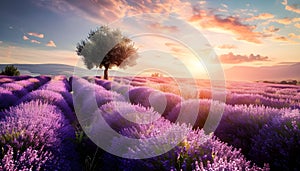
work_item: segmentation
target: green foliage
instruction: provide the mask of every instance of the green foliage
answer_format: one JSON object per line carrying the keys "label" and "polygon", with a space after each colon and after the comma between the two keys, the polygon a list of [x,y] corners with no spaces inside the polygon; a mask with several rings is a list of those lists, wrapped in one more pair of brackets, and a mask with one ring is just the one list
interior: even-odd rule
{"label": "green foliage", "polygon": [[132,66],[136,64],[135,60],[137,59],[137,50],[134,45],[130,39],[122,35],[119,29],[111,29],[106,26],[102,26],[95,30],[90,32],[86,40],[82,40],[81,42],[77,44],[76,51],[79,56],[83,56],[83,60],[85,64],[88,69],[92,69],[94,67],[105,68],[104,74],[104,78],[108,80],[107,70],[115,66],[122,68],[126,68],[128,66]]}
{"label": "green foliage", "polygon": [[0,75],[15,76],[19,76],[20,74],[20,73],[17,68],[18,67],[14,67],[14,65],[7,65],[3,71],[2,69],[2,73],[1,71]]}

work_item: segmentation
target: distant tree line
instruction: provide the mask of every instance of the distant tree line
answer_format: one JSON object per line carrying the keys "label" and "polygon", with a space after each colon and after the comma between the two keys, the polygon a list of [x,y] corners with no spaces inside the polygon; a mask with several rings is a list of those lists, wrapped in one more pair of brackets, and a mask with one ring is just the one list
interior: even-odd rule
{"label": "distant tree line", "polygon": [[300,81],[294,80],[283,80],[278,82],[274,81],[263,81],[263,83],[267,83],[282,84],[286,84],[295,85],[300,84]]}

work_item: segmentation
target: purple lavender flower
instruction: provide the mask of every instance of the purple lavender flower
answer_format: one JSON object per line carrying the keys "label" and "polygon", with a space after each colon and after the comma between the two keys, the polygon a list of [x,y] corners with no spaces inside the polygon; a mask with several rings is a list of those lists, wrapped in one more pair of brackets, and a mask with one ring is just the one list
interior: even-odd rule
{"label": "purple lavender flower", "polygon": [[6,83],[10,83],[16,80],[12,79],[14,78],[9,78],[1,76],[0,79],[0,85]]}
{"label": "purple lavender flower", "polygon": [[3,84],[0,86],[10,91],[18,97],[20,97],[18,98],[22,97],[28,93],[28,92],[23,86],[13,83],[7,83]]}
{"label": "purple lavender flower", "polygon": [[166,116],[166,118],[172,122],[184,123],[188,124],[188,123],[192,124],[194,128],[199,128],[199,129],[203,128],[204,125],[207,118],[209,114],[212,102],[211,100],[198,100],[194,99],[192,100],[187,100],[181,103],[178,103]]}
{"label": "purple lavender flower", "polygon": [[115,88],[112,90],[124,96],[126,96],[126,93],[130,91],[133,87],[129,85],[121,85],[117,88]]}
{"label": "purple lavender flower", "polygon": [[135,77],[130,80],[133,82],[146,83],[147,81],[145,78],[141,77]]}
{"label": "purple lavender flower", "polygon": [[61,93],[62,92],[68,92],[72,89],[71,88],[68,81],[67,80],[65,76],[57,76],[55,77],[50,81],[46,84],[39,88],[41,90],[49,90]]}
{"label": "purple lavender flower", "polygon": [[84,83],[82,87],[76,87],[73,91],[73,99],[75,103],[76,101],[76,105],[81,104],[87,99],[91,97],[96,97],[96,94],[109,94],[107,90],[100,86],[94,84],[88,83],[85,84]]}
{"label": "purple lavender flower", "polygon": [[119,131],[123,128],[130,127],[134,125],[150,123],[158,119],[160,116],[159,114],[150,109],[147,109],[141,106],[137,105],[133,105],[126,102],[118,101],[113,101],[111,102],[106,104],[102,106],[93,114],[93,118],[95,119],[92,125],[92,128],[95,132],[100,125],[101,128],[101,124],[97,123],[98,118],[97,120],[98,115],[102,115],[108,124],[114,129],[118,132]]}
{"label": "purple lavender flower", "polygon": [[115,92],[99,89],[99,90],[94,92],[94,94],[88,93],[91,94],[87,96],[81,95],[83,96],[74,96],[74,99],[75,109],[78,120],[83,121],[85,121],[85,124],[89,124],[91,120],[90,119],[92,115],[96,110],[103,105],[112,101],[125,101],[123,96]]}
{"label": "purple lavender flower", "polygon": [[235,105],[237,106],[226,105],[222,118],[214,134],[221,139],[221,140],[230,144],[237,148],[241,148],[243,153],[248,157],[249,151],[251,147],[251,141],[254,136],[258,134],[259,130],[266,124],[271,121],[272,118],[277,117],[285,113],[286,109],[281,110],[262,106],[257,106]]}
{"label": "purple lavender flower", "polygon": [[[29,80],[20,80],[22,81],[17,81],[13,83],[20,85],[26,89],[27,89],[28,93],[29,92],[35,89],[36,86],[34,82],[32,82]],[[32,79],[31,77],[30,79]]]}
{"label": "purple lavender flower", "polygon": [[141,104],[141,105],[146,107],[150,107],[149,99],[149,95],[156,90],[145,87],[135,87],[131,89],[128,92],[128,101],[129,99],[131,103],[136,104]]}
{"label": "purple lavender flower", "polygon": [[13,105],[17,102],[18,98],[11,92],[8,90],[1,87],[0,88],[0,112],[3,109],[7,108]]}
{"label": "purple lavender flower", "polygon": [[170,93],[152,93],[149,98],[151,107],[153,107],[155,111],[156,111],[163,115],[161,116],[166,116],[176,105],[181,103],[183,100],[180,96]]}
{"label": "purple lavender flower", "polygon": [[[9,149],[7,150],[1,150],[1,153],[4,154],[4,155],[1,162],[0,163],[0,169],[11,171],[16,170],[41,170],[46,169],[44,170],[53,169],[60,169],[54,167],[56,166],[52,164],[54,164],[58,162],[52,154],[48,151],[36,150],[32,147],[28,147],[24,152],[19,152],[21,151],[14,152],[14,149],[10,146],[8,145],[5,147]],[[48,167],[51,162],[53,167]]]}
{"label": "purple lavender flower", "polygon": [[[32,167],[28,166],[24,158],[27,156],[26,161],[35,165],[40,161],[44,168],[52,167],[60,170],[63,169],[69,169],[71,159],[69,155],[76,154],[71,139],[75,138],[74,130],[71,126],[68,121],[57,107],[37,101],[32,101],[24,104],[23,103],[15,107],[10,108],[9,111],[4,112],[5,117],[0,122],[0,136],[1,134],[0,145],[1,148],[10,146],[16,155],[12,156],[10,152],[3,156],[4,168],[9,167],[4,165],[11,163],[13,167]],[[41,155],[45,152],[46,155],[50,153],[55,157],[43,158],[38,158],[37,155]],[[25,151],[28,149],[33,149],[34,151],[30,150],[29,152]],[[21,161],[14,165],[17,160]],[[37,150],[40,154],[36,154]],[[52,163],[52,166],[48,165]],[[22,164],[23,161],[25,165]]]}
{"label": "purple lavender flower", "polygon": [[130,83],[131,86],[137,87],[146,86],[146,83],[142,82],[132,81]]}
{"label": "purple lavender flower", "polygon": [[27,102],[31,101],[40,100],[41,102],[54,105],[60,108],[65,115],[66,116],[70,119],[71,122],[73,122],[75,118],[74,114],[67,103],[62,95],[56,92],[51,91],[47,90],[37,90],[27,94],[27,95],[20,99],[18,103]]}
{"label": "purple lavender flower", "polygon": [[[124,128],[121,132],[122,134],[132,138],[140,139],[140,144],[137,146],[128,148],[127,151],[124,151],[124,156],[134,158],[141,155],[151,153],[155,154],[156,152],[169,145],[175,143],[176,146],[168,152],[159,156],[147,159],[139,160],[114,158],[110,156],[106,160],[120,163],[120,169],[136,170],[140,169],[147,170],[192,170],[198,168],[202,168],[203,170],[212,169],[222,169],[229,170],[234,168],[242,170],[268,170],[268,167],[260,168],[256,166],[252,166],[246,159],[239,150],[233,148],[224,143],[220,142],[217,138],[205,135],[203,130],[191,130],[191,128],[185,125],[173,124],[162,118],[150,124],[134,126],[129,128]],[[118,146],[123,143],[118,142],[118,138],[114,139],[111,149],[119,150]],[[150,137],[155,138],[162,136],[166,138],[160,138],[160,142],[149,143]],[[177,141],[179,137],[186,137],[178,145]],[[168,130],[174,130],[172,131],[166,131]]]}
{"label": "purple lavender flower", "polygon": [[275,117],[268,123],[264,125],[257,135],[252,138],[252,143],[251,149],[249,153],[251,159],[258,164],[262,165],[264,161],[270,164],[271,169],[282,170],[297,170],[300,166],[300,116],[299,110],[294,110],[292,111],[288,111],[283,115],[279,117]]}
{"label": "purple lavender flower", "polygon": [[[72,91],[76,93],[80,92],[79,90],[83,88],[84,87],[88,86],[92,86],[93,84],[90,83],[86,80],[82,78],[78,77],[72,77]],[[97,86],[100,87],[102,86]]]}

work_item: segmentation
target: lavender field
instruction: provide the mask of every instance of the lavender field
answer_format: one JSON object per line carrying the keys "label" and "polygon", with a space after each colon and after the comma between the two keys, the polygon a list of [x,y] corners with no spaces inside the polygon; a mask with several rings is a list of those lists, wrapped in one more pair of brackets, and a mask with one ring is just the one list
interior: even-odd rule
{"label": "lavender field", "polygon": [[[300,87],[295,85],[288,85],[257,83],[228,82],[225,94],[226,99],[225,103],[211,99],[210,83],[200,79],[195,85],[188,80],[181,80],[190,86],[197,86],[199,92],[181,92],[176,89],[176,84],[167,78],[157,77],[115,77],[111,80],[103,80],[98,77],[72,77],[68,78],[64,76],[22,76],[16,77],[0,76],[0,83],[0,151],[0,170],[166,170],[289,170],[298,170],[300,166]],[[138,139],[141,145],[121,151],[125,158],[115,156],[101,149],[90,139],[90,135],[96,136],[103,123],[98,120],[99,115],[103,116],[107,124],[122,136]],[[218,111],[224,106],[223,114],[216,129],[212,133],[203,128],[211,110]],[[144,159],[128,159],[128,158],[158,151],[166,144],[174,143],[174,147],[166,152],[155,157]],[[153,148],[144,144],[148,138],[154,139],[159,136],[163,136]],[[114,137],[107,146],[113,150],[117,149],[121,139]],[[137,120],[152,118],[152,122],[140,124],[133,123],[129,118]],[[159,106],[163,97],[166,101],[166,106],[163,111]],[[184,140],[176,144],[177,138],[183,135]],[[177,119],[180,112],[184,114],[183,118]],[[188,118],[196,112],[197,118]],[[92,101],[96,101],[97,106],[92,106]],[[82,130],[91,130],[88,133]]]}

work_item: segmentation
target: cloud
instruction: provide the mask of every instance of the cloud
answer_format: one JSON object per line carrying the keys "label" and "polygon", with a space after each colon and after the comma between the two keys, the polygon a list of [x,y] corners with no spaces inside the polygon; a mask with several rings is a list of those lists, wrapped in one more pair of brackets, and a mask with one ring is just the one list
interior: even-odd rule
{"label": "cloud", "polygon": [[224,4],[221,4],[222,7],[227,8],[228,8],[228,5]]}
{"label": "cloud", "polygon": [[178,31],[178,28],[175,26],[169,26],[163,25],[160,23],[153,23],[148,26],[152,29],[164,31],[170,32],[174,32]]}
{"label": "cloud", "polygon": [[300,14],[300,9],[298,4],[292,4],[294,5],[289,6],[291,5],[287,5],[285,8],[286,10],[294,12]]}
{"label": "cloud", "polygon": [[169,47],[177,46],[181,46],[178,44],[170,42],[166,42],[165,45]]}
{"label": "cloud", "polygon": [[182,50],[184,49],[178,48],[173,47],[172,49],[171,47],[171,51],[175,52],[176,53],[182,53],[186,51]]}
{"label": "cloud", "polygon": [[182,54],[186,53],[186,50],[182,48],[180,44],[175,43],[171,42],[166,42],[165,44],[168,48],[169,46],[170,51],[174,52],[176,54]]}
{"label": "cloud", "polygon": [[31,36],[37,37],[38,38],[42,38],[40,39],[44,38],[44,34],[32,32],[28,32],[27,34]]}
{"label": "cloud", "polygon": [[278,19],[270,20],[270,22],[276,22],[280,24],[287,25],[292,23],[293,21],[293,19],[286,17],[284,18]]}
{"label": "cloud", "polygon": [[269,20],[269,22],[276,22],[280,24],[287,25],[291,24],[291,23],[300,21],[300,18],[294,18],[284,17],[286,18],[277,19]]}
{"label": "cloud", "polygon": [[199,4],[202,5],[206,4],[206,1],[199,1]]}
{"label": "cloud", "polygon": [[293,39],[295,38],[300,39],[300,35],[296,35],[295,33],[289,33],[288,36],[289,37]]}
{"label": "cloud", "polygon": [[33,39],[29,41],[31,41],[31,43],[33,43],[40,44],[41,42]]}
{"label": "cloud", "polygon": [[270,19],[274,18],[274,15],[270,13],[261,13],[261,14],[254,16],[250,18],[246,19],[247,21],[258,20],[263,20]]}
{"label": "cloud", "polygon": [[219,8],[216,10],[219,12],[224,12],[225,13],[229,11],[227,9]]}
{"label": "cloud", "polygon": [[194,12],[196,13],[188,20],[191,22],[197,23],[199,26],[205,29],[215,29],[217,28],[223,30],[228,31],[232,33],[236,36],[238,40],[243,40],[254,43],[261,43],[260,39],[261,37],[261,33],[253,31],[257,27],[252,25],[248,25],[241,23],[240,19],[236,17],[231,16],[227,17],[219,16],[221,15],[216,15],[209,13],[204,10],[198,10]]}
{"label": "cloud", "polygon": [[231,52],[227,54],[224,54],[220,56],[219,57],[222,62],[226,64],[235,64],[247,62],[251,62],[264,61],[271,61],[268,59],[270,58],[266,56],[262,56],[258,54],[256,55],[250,54],[249,56],[245,55],[236,55]]}
{"label": "cloud", "polygon": [[275,26],[270,26],[265,29],[264,30],[265,32],[269,32],[273,33],[278,31],[281,29],[277,28],[273,27]]}
{"label": "cloud", "polygon": [[23,40],[25,40],[25,41],[30,39],[25,35],[23,35]]}
{"label": "cloud", "polygon": [[282,3],[285,7],[285,10],[300,14],[300,5],[298,4],[296,4],[288,5],[288,0],[283,0]]}
{"label": "cloud", "polygon": [[[167,14],[174,11],[181,10],[186,6],[190,4],[189,2],[184,2],[180,0],[167,0],[161,1],[141,0],[137,1],[131,0],[122,0],[118,1],[104,0],[94,0],[90,1],[82,0],[63,0],[65,1],[57,0],[51,1],[40,1],[34,2],[38,5],[49,9],[59,13],[63,13],[70,12],[74,13],[95,23],[111,22],[126,16],[134,15],[146,13],[160,13]],[[200,3],[206,3],[206,1],[200,1]]]}
{"label": "cloud", "polygon": [[73,52],[75,51],[59,50],[46,50],[38,49],[31,47],[27,47],[15,46],[17,47],[9,46],[0,46],[0,61],[3,63],[13,63],[20,64],[49,63],[53,63],[66,64],[75,66],[77,62],[81,62],[81,59]]}
{"label": "cloud", "polygon": [[284,36],[283,36],[278,36],[273,38],[275,39],[274,40],[278,41],[282,41],[285,42],[290,40],[286,37]]}
{"label": "cloud", "polygon": [[46,46],[51,47],[56,47],[56,43],[55,45],[54,41],[50,40],[46,45]]}
{"label": "cloud", "polygon": [[0,41],[0,44],[4,43],[2,42],[4,41]]}
{"label": "cloud", "polygon": [[300,20],[300,18],[292,18],[292,22],[299,22]]}
{"label": "cloud", "polygon": [[237,49],[237,46],[228,44],[224,44],[217,47],[220,49]]}
{"label": "cloud", "polygon": [[300,29],[300,23],[297,23],[294,25],[295,27]]}
{"label": "cloud", "polygon": [[288,4],[288,0],[283,0],[282,3],[283,5],[287,5]]}

